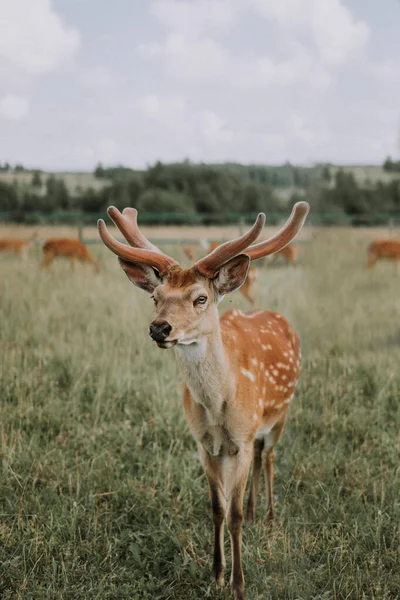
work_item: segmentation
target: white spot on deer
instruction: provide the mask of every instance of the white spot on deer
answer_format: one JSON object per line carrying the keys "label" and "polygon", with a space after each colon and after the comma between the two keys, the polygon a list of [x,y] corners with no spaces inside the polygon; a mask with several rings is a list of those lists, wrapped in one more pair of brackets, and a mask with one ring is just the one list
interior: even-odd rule
{"label": "white spot on deer", "polygon": [[290,355],[286,352],[284,352],[283,355],[284,357],[288,357]]}
{"label": "white spot on deer", "polygon": [[255,381],[255,377],[253,373],[252,372],[247,370],[243,368],[241,368],[241,371],[243,375],[247,377],[253,382]]}
{"label": "white spot on deer", "polygon": [[266,389],[264,386],[262,389],[262,394],[265,395]]}
{"label": "white spot on deer", "polygon": [[264,363],[262,362],[260,362],[260,370],[263,370],[264,368]]}
{"label": "white spot on deer", "polygon": [[286,380],[287,378],[288,377],[284,374],[280,377],[282,377],[282,380]]}
{"label": "white spot on deer", "polygon": [[253,358],[252,357],[251,361],[254,366],[257,366],[258,363],[257,359]]}
{"label": "white spot on deer", "polygon": [[279,371],[276,369],[273,370],[273,375],[276,376],[278,376],[279,375]]}
{"label": "white spot on deer", "polygon": [[254,421],[258,420],[256,419],[258,418],[256,413],[254,413],[252,418],[253,418]]}
{"label": "white spot on deer", "polygon": [[260,407],[261,409],[263,405],[263,400],[261,397],[258,402],[258,403]]}
{"label": "white spot on deer", "polygon": [[292,381],[287,383],[288,387],[289,388],[293,388],[295,384],[296,383]]}
{"label": "white spot on deer", "polygon": [[283,402],[281,402],[276,404],[275,405],[275,409],[278,409],[282,407],[283,406]]}

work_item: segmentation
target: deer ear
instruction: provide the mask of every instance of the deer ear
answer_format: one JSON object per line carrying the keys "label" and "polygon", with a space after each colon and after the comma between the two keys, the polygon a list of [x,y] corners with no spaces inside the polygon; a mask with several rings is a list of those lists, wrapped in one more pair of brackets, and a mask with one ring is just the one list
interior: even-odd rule
{"label": "deer ear", "polygon": [[123,259],[118,258],[119,263],[129,279],[133,284],[147,292],[152,293],[156,287],[157,287],[163,282],[157,271],[151,266],[140,263],[132,263]]}
{"label": "deer ear", "polygon": [[217,275],[212,281],[216,290],[219,295],[223,295],[235,291],[244,283],[247,275],[250,263],[250,257],[244,254],[241,254],[231,259],[221,267]]}

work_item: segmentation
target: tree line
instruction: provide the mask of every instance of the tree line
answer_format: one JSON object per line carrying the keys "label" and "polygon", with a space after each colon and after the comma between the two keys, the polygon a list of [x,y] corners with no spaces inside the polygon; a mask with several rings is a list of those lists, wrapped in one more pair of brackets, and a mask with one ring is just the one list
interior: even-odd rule
{"label": "tree line", "polygon": [[[258,166],[193,164],[187,161],[181,163],[169,164],[157,163],[142,171],[121,167],[106,168],[98,164],[93,175],[104,183],[99,189],[92,187],[70,191],[62,177],[48,176],[37,170],[32,172],[29,185],[22,185],[16,178],[11,184],[0,180],[0,212],[10,213],[13,220],[18,221],[41,219],[40,212],[63,218],[73,212],[91,219],[104,214],[107,207],[111,204],[121,209],[127,206],[134,206],[144,214],[156,216],[160,222],[196,222],[196,217],[202,214],[204,222],[220,222],[263,211],[271,216],[271,222],[281,220],[295,201],[304,198],[310,202],[314,214],[327,223],[341,218],[358,223],[377,222],[378,215],[400,214],[400,177],[387,183],[379,181],[360,186],[351,172],[339,169],[333,175],[328,165],[317,168],[294,167],[288,163],[278,167]],[[278,188],[294,189],[290,196],[283,197]]]}

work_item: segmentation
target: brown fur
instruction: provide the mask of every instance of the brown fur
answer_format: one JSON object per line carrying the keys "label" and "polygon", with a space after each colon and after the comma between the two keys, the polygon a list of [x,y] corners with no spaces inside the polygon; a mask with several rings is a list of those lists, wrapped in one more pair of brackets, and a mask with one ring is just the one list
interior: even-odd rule
{"label": "brown fur", "polygon": [[[250,304],[254,307],[256,303],[254,295],[254,291],[255,283],[257,279],[257,271],[255,267],[249,266],[248,274],[245,281],[239,290],[242,295],[247,299]],[[195,250],[193,246],[184,246],[183,250],[188,259],[192,262],[196,262],[196,255]],[[210,253],[217,248],[221,244],[218,242],[211,242],[208,249]]]}
{"label": "brown fur", "polygon": [[400,240],[378,240],[371,243],[368,248],[368,267],[374,266],[379,259],[388,259],[394,261],[396,264],[400,259]]}
{"label": "brown fur", "polygon": [[295,266],[297,263],[299,252],[299,247],[296,245],[290,244],[286,246],[281,250],[273,255],[273,259],[275,260],[280,257],[282,258],[292,265]]}
{"label": "brown fur", "polygon": [[16,255],[20,255],[26,251],[34,242],[37,236],[37,233],[34,233],[28,240],[20,239],[16,239],[10,238],[0,239],[0,252],[12,252]]}
{"label": "brown fur", "polygon": [[99,273],[99,266],[97,262],[90,253],[86,246],[78,240],[66,238],[53,238],[46,241],[42,248],[43,249],[44,257],[42,264],[42,268],[48,268],[56,256],[57,257],[64,257],[70,259],[72,266],[75,261],[91,263],[96,273]]}

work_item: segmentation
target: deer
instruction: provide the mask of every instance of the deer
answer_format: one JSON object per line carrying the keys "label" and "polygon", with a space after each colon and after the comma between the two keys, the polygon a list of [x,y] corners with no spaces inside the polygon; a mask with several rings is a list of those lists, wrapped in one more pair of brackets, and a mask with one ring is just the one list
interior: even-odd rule
{"label": "deer", "polygon": [[99,273],[99,264],[93,257],[84,243],[78,240],[67,238],[50,238],[42,246],[44,257],[40,268],[48,268],[56,256],[57,257],[64,257],[71,260],[71,265],[74,265],[75,261],[86,262],[90,263],[93,266],[95,273]]}
{"label": "deer", "polygon": [[26,253],[29,248],[33,245],[37,237],[37,232],[34,232],[31,237],[27,239],[23,239],[7,238],[0,239],[0,252],[13,252],[17,256],[22,256],[26,257]]}
{"label": "deer", "polygon": [[370,268],[374,266],[379,259],[389,259],[397,263],[400,259],[400,240],[376,240],[371,243],[368,248],[368,259],[367,266]]}
{"label": "deer", "polygon": [[299,251],[299,249],[297,245],[290,244],[285,247],[280,251],[274,255],[274,258],[282,257],[286,262],[292,264],[290,265],[294,266],[298,263],[297,262]]}
{"label": "deer", "polygon": [[253,465],[246,515],[250,522],[254,520],[256,512],[256,498],[262,468],[266,479],[267,524],[273,517],[274,448],[282,434],[287,414],[301,370],[301,354],[299,337],[283,316],[275,312],[259,311],[247,314],[232,309],[219,317],[218,306],[225,295],[239,289],[246,279],[251,261],[281,250],[295,237],[304,224],[309,208],[308,202],[299,202],[294,206],[290,217],[280,231],[265,241],[255,243],[265,224],[265,215],[261,212],[249,231],[236,239],[223,243],[188,269],[183,268],[172,258],[162,252],[144,237],[138,228],[136,208],[125,208],[122,213],[115,207],[108,207],[108,215],[125,238],[129,245],[120,242],[111,235],[103,219],[98,220],[99,233],[103,242],[118,258],[119,263],[131,283],[150,294],[154,304],[155,315],[149,326],[149,338],[161,349],[173,349],[184,379],[183,408],[189,428],[197,444],[200,457],[209,485],[214,527],[214,547],[212,577],[218,586],[223,586],[226,566],[224,550],[224,523],[226,519],[231,542],[232,564],[230,582],[234,600],[245,600],[245,586],[241,556],[244,493],[251,465]]}
{"label": "deer", "polygon": [[[257,269],[250,265],[247,276],[243,284],[239,290],[242,294],[248,301],[253,308],[255,305],[254,290],[254,286],[257,279]],[[192,246],[183,246],[183,251],[187,258],[193,263],[196,261],[196,257],[195,250]],[[208,251],[211,252],[217,248],[220,244],[220,242],[211,242],[208,246]]]}

